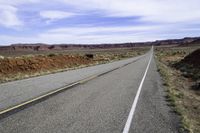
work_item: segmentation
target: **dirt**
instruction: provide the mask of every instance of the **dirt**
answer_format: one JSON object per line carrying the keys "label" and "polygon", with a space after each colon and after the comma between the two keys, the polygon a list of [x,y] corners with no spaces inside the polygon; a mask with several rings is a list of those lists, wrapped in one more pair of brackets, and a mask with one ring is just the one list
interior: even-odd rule
{"label": "dirt", "polygon": [[180,61],[172,65],[177,69],[180,70],[186,78],[191,78],[192,80],[196,82],[196,88],[194,89],[199,90],[200,90],[200,59],[199,61],[200,57],[200,49],[198,49],[188,55]]}
{"label": "dirt", "polygon": [[[182,118],[183,127],[187,129],[192,133],[195,133],[200,132],[200,92],[198,88],[197,90],[198,84],[198,80],[192,77],[197,77],[198,73],[200,72],[199,67],[199,47],[190,49],[192,48],[191,47],[183,48],[179,47],[181,48],[173,48],[157,49],[156,52],[156,56],[158,60],[158,66],[159,68],[165,84],[168,89],[167,91],[171,99],[173,99],[174,104],[176,109],[175,111],[179,114],[181,114]],[[196,85],[197,83],[196,89],[194,89],[194,85]]]}
{"label": "dirt", "polygon": [[196,68],[199,68],[200,70],[200,49],[198,49],[196,50],[190,54],[185,57],[181,62],[182,63],[191,65]]}
{"label": "dirt", "polygon": [[24,57],[18,58],[8,58],[1,60],[0,61],[0,74],[4,75],[9,74],[15,74],[21,72],[25,72],[29,73],[46,70],[57,69],[62,69],[62,68],[74,66],[76,64],[88,64],[92,62],[92,60],[82,56],[78,56],[60,55],[56,55],[51,57],[49,56],[38,56],[30,57],[22,58]]}
{"label": "dirt", "polygon": [[99,64],[106,63],[113,61],[131,57],[137,56],[145,53],[148,49],[144,49],[132,50],[129,49],[125,50],[121,49],[121,51],[116,52],[116,50],[111,52],[112,51],[86,52],[88,51],[82,52],[70,53],[47,53],[39,55],[38,54],[34,55],[27,55],[10,57],[6,57],[0,58],[0,83],[16,80],[21,79],[48,74],[58,72],[75,69]]}

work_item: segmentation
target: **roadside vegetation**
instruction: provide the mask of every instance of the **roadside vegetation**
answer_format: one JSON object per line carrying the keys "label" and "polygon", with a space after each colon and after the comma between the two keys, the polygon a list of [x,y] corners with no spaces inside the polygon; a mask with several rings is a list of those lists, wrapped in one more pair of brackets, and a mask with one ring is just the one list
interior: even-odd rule
{"label": "roadside vegetation", "polygon": [[158,69],[163,79],[163,83],[166,87],[166,90],[167,94],[166,99],[169,103],[169,105],[173,107],[174,111],[181,116],[181,129],[180,127],[181,132],[186,131],[188,131],[192,133],[199,133],[200,131],[200,87],[199,83],[200,79],[200,51],[199,47],[175,47],[173,48],[156,48],[156,57],[157,61]]}
{"label": "roadside vegetation", "polygon": [[74,53],[66,53],[61,51],[57,52],[41,54],[29,54],[18,56],[2,56],[2,58],[0,58],[0,83],[16,80],[32,77],[37,76],[53,73],[65,71],[75,69],[81,68],[94,65],[107,63],[136,56],[141,55],[145,53],[150,49],[148,48],[140,48],[136,49],[129,49],[113,50],[107,51],[109,50],[102,51],[104,50],[98,50],[90,52],[91,51],[86,51],[82,52],[74,51]]}

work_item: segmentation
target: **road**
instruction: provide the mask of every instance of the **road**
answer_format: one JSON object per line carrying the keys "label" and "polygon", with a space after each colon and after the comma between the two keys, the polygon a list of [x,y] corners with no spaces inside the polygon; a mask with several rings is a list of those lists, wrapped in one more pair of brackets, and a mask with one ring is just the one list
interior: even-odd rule
{"label": "road", "polygon": [[[179,126],[179,117],[166,105],[168,104],[165,99],[165,94],[159,74],[158,74],[154,58],[150,56],[153,54],[153,49],[145,55],[140,57],[139,57],[108,64],[97,66],[101,71],[92,74],[101,73],[119,67],[121,67],[115,70],[73,87],[55,95],[19,110],[11,112],[3,117],[0,117],[0,132],[3,133],[120,133],[124,132],[137,133],[177,133]],[[29,85],[33,79],[35,86],[31,89],[37,89],[40,84],[36,83],[44,80],[35,80],[38,78],[28,79]],[[48,84],[54,84],[54,80],[52,75],[49,75],[42,77],[43,79],[50,78]],[[9,85],[15,87],[16,82],[11,82],[11,83],[2,85]],[[87,72],[90,72],[95,69],[94,67],[89,67]],[[69,79],[64,77],[66,72],[57,74],[63,75],[62,79]],[[8,90],[10,97],[12,94],[12,90]],[[22,93],[21,96],[25,95],[25,100],[27,97],[26,93]],[[60,79],[55,78],[55,82],[59,81]],[[6,107],[4,102],[2,109]],[[129,112],[134,108],[133,113]],[[128,121],[131,115],[131,122]],[[125,66],[122,65],[129,63],[131,63]],[[1,94],[2,97],[7,94]],[[129,125],[127,130],[124,129]],[[25,82],[23,80],[17,82]],[[73,72],[80,71],[82,70],[77,70]],[[15,102],[9,106],[17,103]],[[54,86],[50,87],[55,89]],[[17,93],[14,90],[13,93]],[[147,72],[145,76],[145,71]],[[134,107],[134,102],[136,106]]]}
{"label": "road", "polygon": [[92,76],[94,75],[98,75],[122,66],[125,64],[133,62],[140,58],[142,56],[134,58],[118,61],[106,64],[89,67],[84,68],[75,70],[58,73],[41,76],[28,79],[20,80],[17,81],[0,84],[0,92],[1,90],[0,97],[0,110],[4,110],[5,109],[34,98],[46,93],[54,90],[71,84],[77,81],[79,81]]}

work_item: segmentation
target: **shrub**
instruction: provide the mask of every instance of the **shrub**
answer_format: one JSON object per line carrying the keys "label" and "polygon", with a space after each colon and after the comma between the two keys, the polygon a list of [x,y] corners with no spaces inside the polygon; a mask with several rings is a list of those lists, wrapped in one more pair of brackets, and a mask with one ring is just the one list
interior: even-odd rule
{"label": "shrub", "polygon": [[50,57],[53,57],[57,55],[53,53],[51,53],[47,55]]}
{"label": "shrub", "polygon": [[92,59],[94,58],[94,55],[92,54],[85,54],[86,57]]}

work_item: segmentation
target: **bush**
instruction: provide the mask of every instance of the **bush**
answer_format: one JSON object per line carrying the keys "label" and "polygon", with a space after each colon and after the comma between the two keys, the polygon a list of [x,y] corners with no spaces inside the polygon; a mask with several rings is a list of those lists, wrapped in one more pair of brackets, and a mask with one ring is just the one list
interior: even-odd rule
{"label": "bush", "polygon": [[94,55],[92,54],[85,54],[86,57],[92,59],[94,58]]}
{"label": "bush", "polygon": [[53,53],[51,53],[47,55],[50,57],[53,57],[57,55]]}

